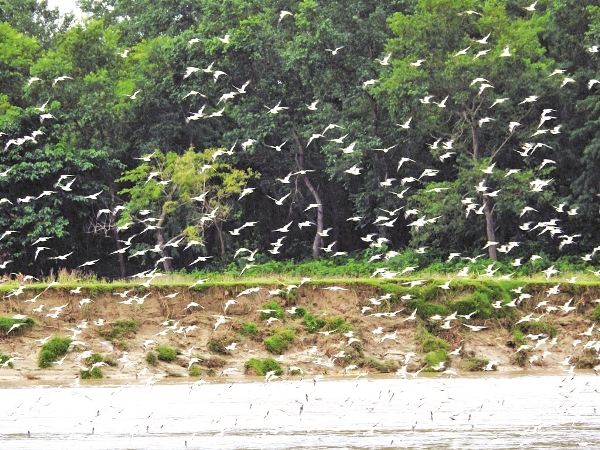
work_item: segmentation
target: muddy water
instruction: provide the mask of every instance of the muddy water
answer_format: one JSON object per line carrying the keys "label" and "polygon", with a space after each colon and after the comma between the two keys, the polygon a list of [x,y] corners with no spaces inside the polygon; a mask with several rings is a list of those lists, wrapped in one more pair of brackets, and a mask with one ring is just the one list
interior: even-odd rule
{"label": "muddy water", "polygon": [[146,386],[140,383],[119,386],[89,385],[79,387],[31,386],[0,386],[0,448],[15,449],[211,449],[325,449],[329,448],[372,449],[403,448],[426,449],[452,448],[461,449],[514,449],[519,447],[545,449],[586,447],[600,449],[600,378],[593,375],[563,375],[442,378],[438,376],[403,380],[398,378],[323,379],[314,383],[312,379],[275,381],[269,383],[237,381],[196,384],[158,384]]}

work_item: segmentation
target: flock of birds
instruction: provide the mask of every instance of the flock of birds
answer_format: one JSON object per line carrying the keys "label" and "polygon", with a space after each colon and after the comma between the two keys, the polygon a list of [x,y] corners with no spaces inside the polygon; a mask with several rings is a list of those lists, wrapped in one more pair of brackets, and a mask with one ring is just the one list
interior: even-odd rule
{"label": "flock of birds", "polygon": [[[192,240],[184,243],[184,238],[172,239],[165,244],[147,248],[135,248],[134,239],[157,228],[156,210],[137,211],[137,221],[118,226],[121,234],[141,224],[143,229],[123,240],[124,247],[108,253],[107,257],[112,258],[117,254],[127,255],[132,258],[154,253],[159,256],[154,260],[154,267],[132,276],[143,280],[138,288],[117,294],[123,299],[115,303],[124,307],[144,305],[151,293],[140,294],[141,288],[150,288],[152,281],[163,274],[157,269],[160,264],[171,258],[164,253],[165,247],[179,248],[182,253],[203,243]],[[370,332],[372,337],[356,335],[352,332],[340,333],[344,340],[339,342],[342,347],[350,346],[354,343],[370,339],[379,344],[398,340],[396,325],[416,320],[417,309],[406,313],[402,308],[390,313],[376,308],[390,298],[370,298],[360,309],[362,316],[377,318],[403,318],[386,327],[379,326]],[[72,302],[46,309],[42,301],[49,288],[55,287],[60,283],[52,282],[36,295],[26,299],[27,282],[35,280],[31,274],[20,277],[20,284],[4,296],[9,302],[19,301],[19,309],[31,308],[26,313],[45,320],[58,320]],[[566,218],[577,215],[577,206],[556,205],[557,218],[541,221],[531,220],[523,223],[520,228],[528,233],[538,229],[538,236],[547,233],[559,240],[559,247],[575,244],[580,235],[566,235],[558,223]],[[492,163],[482,171],[482,179],[474,188],[475,196],[462,199],[466,220],[472,215],[483,215],[486,202],[501,195],[502,187],[489,185],[488,175],[500,170]],[[531,131],[532,142],[523,143],[520,153],[524,158],[530,158],[536,149],[550,147],[538,137],[561,133],[561,124],[555,124],[554,109],[545,109],[541,115],[537,127]],[[77,174],[63,174],[58,177],[53,190],[45,190],[20,198],[0,198],[0,207],[21,203],[34,203],[45,196],[59,195],[63,192],[77,192]],[[59,254],[50,246],[56,236],[39,236],[31,245],[34,249],[34,262],[46,255],[59,264],[68,262],[70,267],[84,268],[93,267],[100,259],[91,260],[75,264],[70,261],[74,251]],[[537,321],[552,313],[569,314],[573,309],[573,299],[565,302],[554,296],[560,294],[560,284],[548,291],[548,298],[535,306],[534,310],[540,312],[536,318],[533,313],[521,317],[520,322]],[[309,137],[306,146],[324,139],[339,144],[341,154],[353,154],[358,141],[345,142],[350,132],[344,134],[341,126],[331,123]],[[411,185],[436,176],[439,171],[435,169],[424,169],[419,177],[403,176],[399,179],[387,177],[378,184],[400,200],[404,198]],[[208,114],[206,104],[187,118],[187,122],[223,116],[226,112],[226,104],[241,95],[247,94],[248,80],[243,85],[221,95],[215,102],[218,108]],[[91,355],[91,348],[78,338],[89,326],[104,327],[106,319],[98,317],[91,323],[86,319],[71,329],[72,347],[84,350],[74,356],[80,370],[92,370],[78,363]],[[551,354],[550,349],[558,340],[545,335],[528,335],[529,343],[521,346],[515,353],[538,350],[544,352],[530,356],[530,364],[542,361]],[[446,330],[463,327],[474,332],[485,330],[486,326],[468,323],[478,311],[465,315],[451,314],[446,317],[436,316],[427,319],[440,322],[440,328]],[[399,255],[398,251],[384,249],[384,244],[390,241],[374,232],[360,238],[370,247],[382,250],[371,257],[370,262],[385,262]],[[221,312],[215,310],[213,332],[233,318],[225,315],[232,306],[263,288],[259,286],[242,292],[235,298],[227,300]],[[182,77],[186,80],[201,74],[212,77],[215,85],[228,77],[227,73],[216,68],[214,62],[204,68],[188,67]],[[595,339],[594,326],[577,334],[573,341],[573,350],[580,345],[583,350],[593,349],[596,353],[600,351],[600,341]],[[196,325],[184,325],[177,321],[165,321],[164,328],[155,336],[167,339],[171,335],[186,336],[196,330]],[[454,139],[441,137],[429,145],[442,163],[452,157]],[[35,144],[49,131],[41,128],[26,136],[9,138],[3,148]],[[407,227],[418,229],[436,221],[439,217],[427,217],[416,209],[404,210],[404,218],[412,220]],[[277,255],[294,222],[287,220],[285,225],[272,230],[278,237],[267,251]],[[371,275],[385,279],[394,279],[407,274],[413,276],[418,267],[407,267],[396,272],[380,266]],[[373,225],[380,227],[394,227],[404,205],[377,217]],[[489,111],[511,101],[521,104],[532,104],[540,98],[539,94],[520,99],[490,98]],[[247,262],[239,275],[252,268],[258,249],[237,248],[233,258],[245,258]],[[494,90],[494,86],[486,78],[480,77],[473,80],[474,95],[481,98]],[[515,290],[517,297],[508,303],[496,302],[494,308],[516,308],[531,295],[523,292],[523,287]],[[432,95],[419,99],[424,108],[445,108],[452,99],[450,94],[436,103]],[[332,357],[321,356],[311,362],[316,366],[333,367],[344,355],[344,349]],[[472,55],[470,46],[457,52],[454,57],[484,58],[493,49],[486,46]],[[521,242],[488,242],[484,248],[494,246],[500,253],[507,253],[519,246]],[[426,280],[414,280],[401,283],[407,286],[407,294],[401,297],[402,302],[412,298],[411,289],[431,283]],[[57,118],[47,110],[48,101],[38,107],[41,126]],[[276,180],[284,186],[290,185],[293,176],[305,176],[313,170],[300,169]],[[530,182],[531,192],[541,192],[553,180],[536,178]],[[284,114],[288,108],[281,101],[274,105],[265,105],[267,115]],[[308,220],[295,224],[300,228],[316,226],[307,214],[321,204],[313,203],[304,208]],[[556,69],[550,76],[562,76],[560,88],[576,82],[561,69]],[[160,171],[151,171],[146,182],[167,185],[172,181],[161,179]],[[112,209],[98,208],[97,219],[104,215],[116,217],[124,207],[118,206]],[[336,256],[345,255],[344,251],[334,251],[337,242],[331,242],[320,249],[326,253]],[[183,308],[182,313],[200,312],[204,307],[193,300]],[[258,222],[247,222],[240,227],[229,231],[230,236],[240,236],[245,228],[257,226]],[[268,292],[272,296],[297,289],[309,280],[302,280],[299,284]],[[413,353],[408,352],[397,375],[405,377]],[[12,167],[6,167],[0,174],[0,182],[6,183],[11,181]],[[293,192],[288,192],[281,197],[269,196],[277,205],[283,206]],[[81,192],[82,197],[91,201],[100,200],[101,192]],[[7,229],[0,236],[0,245],[7,236],[20,237],[18,229]],[[483,255],[471,257],[452,252],[447,259],[460,258],[474,262]],[[71,82],[72,78],[66,75],[52,79],[52,87],[56,88],[59,83]],[[491,263],[480,276],[495,277],[498,270]],[[78,300],[79,307],[83,312],[95,299],[86,297]],[[402,156],[398,162],[397,171],[416,161]],[[362,168],[357,164],[344,171],[352,176],[360,176]],[[454,275],[467,278],[473,274],[468,264]],[[419,59],[410,64],[418,71],[426,67],[427,59]],[[491,33],[480,39],[474,39],[473,43],[482,46],[490,44]],[[537,210],[527,205],[519,216],[530,218]],[[220,150],[213,155],[213,160],[235,152],[235,144],[229,151]],[[522,125],[516,121],[505,124],[510,135]],[[497,119],[492,117],[482,117],[477,120],[480,128]],[[374,62],[383,66],[390,65],[391,53]],[[250,138],[240,144],[244,149],[259,144],[255,139]],[[401,130],[408,130],[413,122],[411,117],[398,125]],[[239,195],[239,199],[252,194],[256,188],[245,187]],[[456,373],[442,364],[433,368],[450,375]],[[552,266],[544,270],[548,278],[558,275],[558,271]],[[555,161],[545,157],[538,168],[554,165]],[[207,193],[199,193],[192,201],[207,202]],[[3,258],[0,269],[9,271],[11,260]],[[586,261],[591,261],[600,247],[581,257]],[[307,110],[318,110],[319,99],[307,104]],[[287,141],[275,146],[267,146],[278,152],[284,151]],[[516,258],[510,263],[515,267],[528,262],[523,258]],[[205,96],[198,91],[191,90],[183,98]],[[334,57],[343,51],[344,46],[327,50]],[[513,57],[508,45],[501,52],[500,57]],[[154,155],[150,154],[137,158],[146,163],[151,163]],[[157,343],[153,338],[142,343],[145,350]],[[372,79],[363,82],[363,88],[367,89],[379,81]],[[438,287],[443,290],[451,289],[452,278]],[[202,218],[203,223],[214,220],[214,211]],[[126,365],[131,364],[125,351],[119,361]],[[509,169],[504,174],[505,178],[517,173],[521,169]],[[320,232],[322,238],[329,238],[332,228]],[[356,216],[347,219],[361,224],[365,218]],[[233,367],[222,370],[223,375],[235,372],[238,368]],[[212,256],[200,256],[192,264],[208,260]],[[314,356],[320,349],[314,346],[306,353]],[[397,146],[373,150],[389,153]],[[174,292],[163,298],[172,300],[181,293]],[[271,316],[266,323],[266,327],[280,319]],[[279,20],[283,20],[293,13],[282,11]],[[498,364],[492,360],[485,370],[492,370]],[[345,287],[331,286],[324,289],[343,291]],[[71,290],[71,295],[80,295],[82,287]],[[451,355],[461,355],[462,347],[452,350]],[[201,279],[192,284],[190,289],[209,280]],[[599,80],[589,80],[588,86],[591,90]],[[401,192],[392,191],[398,182],[403,187]],[[43,81],[33,76],[27,85]],[[130,97],[134,101],[142,91],[136,90]],[[116,351],[105,341],[103,347],[111,352]],[[319,332],[329,337],[338,330]],[[230,40],[228,35],[220,39],[225,46]],[[231,342],[229,350],[235,352],[237,343]],[[513,274],[503,274],[498,279],[508,279]],[[428,247],[420,247],[416,252],[425,253]],[[592,54],[599,51],[595,46],[588,49]],[[266,381],[276,379],[275,375],[270,373]],[[541,257],[533,255],[528,259],[532,262]],[[446,188],[433,188],[434,191],[442,193]],[[23,325],[15,324],[8,334]],[[193,39],[188,42],[190,46],[200,41]],[[147,367],[136,375],[146,375]],[[356,369],[346,365],[344,372]],[[589,338],[585,343],[576,336]],[[210,164],[202,170],[212,170]],[[127,57],[127,52],[122,52],[121,57]],[[190,350],[189,361],[194,359]],[[148,382],[153,382],[157,378],[151,377]],[[535,10],[535,3],[528,8]],[[331,136],[339,131],[339,137]],[[568,367],[568,358],[563,361]]]}
{"label": "flock of birds", "polygon": [[[143,210],[133,212],[135,221],[117,226],[121,234],[134,227],[142,227],[141,231],[121,241],[125,246],[109,253],[108,257],[119,253],[134,258],[156,253],[155,267],[171,258],[163,251],[168,247],[188,249],[203,244],[195,239],[183,244],[183,238],[174,238],[165,244],[145,248],[135,247],[134,239],[156,229],[158,211]],[[548,220],[537,220],[533,217],[537,211],[534,206],[525,206],[519,215],[524,221],[519,228],[532,236],[548,235],[557,240],[560,249],[577,243],[580,234],[566,234],[559,223],[578,215],[578,206],[564,203],[555,206],[557,216]],[[437,221],[440,217],[428,217],[417,209],[406,209],[403,204],[394,209],[382,211],[371,224],[366,223],[366,217],[356,216],[346,219],[359,224],[361,229],[368,225],[381,229],[396,227],[399,218],[403,217],[409,228],[417,230]],[[488,203],[501,199],[503,187],[493,185],[489,176],[500,171],[494,162],[482,170],[482,179],[474,188],[473,195],[462,199],[466,219],[483,214]],[[547,108],[542,111],[537,127],[531,130],[532,141],[524,143],[518,152],[529,161],[536,150],[551,147],[538,139],[544,136],[561,133],[561,125],[556,123],[555,109]],[[380,187],[399,200],[403,199],[412,186],[435,178],[440,170],[426,167],[418,177],[406,173],[395,178],[387,177],[379,182]],[[494,86],[485,77],[476,77],[471,84],[476,98],[490,102],[489,111],[511,102],[528,106],[542,97],[538,94],[519,99],[485,95],[494,91]],[[57,195],[63,191],[77,193],[77,174],[61,174],[52,189],[14,199],[0,198],[0,206],[7,207],[16,203],[34,203],[43,197]],[[76,263],[69,259],[74,252],[59,254],[48,245],[56,238],[50,236],[39,236],[31,245],[35,248],[33,260],[52,254],[46,258],[71,267],[84,268],[94,266],[100,259]],[[350,143],[344,141],[352,132],[344,132],[340,125],[331,122],[321,131],[313,133],[306,141],[306,147],[323,139],[338,144],[341,154],[353,154],[357,145],[357,140]],[[312,203],[302,210],[307,219],[299,222],[288,221],[272,231],[277,237],[265,251],[273,255],[279,254],[285,239],[294,225],[301,229],[315,227],[317,221],[309,215],[322,204]],[[222,93],[216,102],[217,110],[207,113],[207,102],[196,112],[186,118],[187,122],[223,116],[226,112],[226,104],[245,93],[252,80],[248,80],[240,86]],[[440,137],[429,145],[431,152],[443,163],[456,155],[453,137]],[[455,53],[454,58],[482,58],[491,51],[491,32],[482,38],[473,40],[473,45],[483,49],[472,54],[471,45]],[[212,77],[215,85],[229,76],[225,71],[217,69],[214,61],[205,68],[188,67],[182,76],[184,80],[191,79],[199,73]],[[48,132],[48,128],[40,128],[25,136],[9,138],[3,148],[36,143]],[[118,214],[126,207],[118,205],[113,208],[97,207],[96,222],[111,217],[106,226],[118,221]],[[306,176],[314,169],[299,168],[276,180],[284,190],[293,183],[293,177]],[[431,94],[419,99],[424,108],[432,107],[445,108],[452,99],[450,94],[437,103]],[[483,249],[493,247],[499,252],[507,254],[522,243],[514,241],[505,243],[489,241]],[[380,248],[390,241],[376,233],[369,233],[360,238],[371,247]],[[49,100],[38,107],[41,125],[57,118],[48,109]],[[281,196],[264,194],[280,207],[293,200],[293,190],[289,190]],[[534,178],[530,183],[531,192],[542,192],[553,180]],[[160,170],[151,170],[146,182],[167,186],[172,180],[162,180]],[[549,77],[561,76],[560,88],[576,81],[562,69],[555,69]],[[320,250],[328,255],[338,256],[345,255],[345,251],[336,251],[337,240],[323,245]],[[259,249],[242,249],[235,250],[235,256],[248,251],[248,264],[243,268],[242,273],[253,267],[254,256]],[[266,114],[284,114],[288,108],[279,102],[275,105],[265,105]],[[241,236],[244,229],[257,226],[267,226],[254,221],[228,231],[231,236]],[[397,173],[416,161],[403,155],[398,161]],[[5,167],[0,174],[0,182],[7,183],[11,181],[12,166]],[[228,151],[220,150],[214,153],[212,161],[235,153],[236,142]],[[351,176],[360,176],[363,169],[359,164],[354,164],[344,171]],[[73,81],[72,77],[65,75],[53,78],[51,84],[54,89],[61,83]],[[97,202],[104,191],[80,194],[83,199]],[[372,256],[372,261],[392,258],[399,253],[392,251]],[[417,70],[425,70],[427,59],[419,59],[409,64]],[[9,234],[18,239],[20,231],[10,229],[1,233],[0,244]],[[241,143],[242,150],[260,144],[256,139],[250,138]],[[506,124],[510,136],[522,125],[515,120]],[[208,191],[192,197],[193,202],[208,202]],[[199,219],[203,223],[210,223],[216,218],[213,210]],[[388,53],[382,59],[376,58],[375,62],[383,66],[389,65],[392,54]],[[520,172],[520,167],[501,171],[504,179]],[[491,116],[478,118],[479,128],[497,119]],[[245,187],[241,192],[238,200],[254,193],[257,188]],[[538,166],[540,170],[557,163],[545,157]],[[334,57],[344,50],[344,46],[324,49]],[[11,261],[6,255],[1,258],[0,269],[9,269]],[[278,152],[284,151],[287,141],[277,145],[264,145]],[[206,96],[193,88],[182,98]],[[411,117],[399,125],[401,130],[408,130],[413,122]],[[316,99],[306,105],[308,110],[317,110],[320,100]],[[500,53],[501,57],[513,57],[509,45]],[[373,150],[387,153],[396,148],[399,144]],[[208,260],[212,256],[199,256],[189,266]],[[332,228],[319,231],[322,239],[330,237]],[[151,164],[154,153],[136,159]],[[378,82],[375,78],[362,82],[365,89]],[[597,249],[581,257],[586,261],[592,261]],[[426,190],[442,194],[449,188],[435,187]],[[523,264],[524,258],[516,258],[510,263],[515,267]],[[282,11],[279,21],[294,15],[288,11]],[[38,77],[31,77],[27,84],[44,82]],[[594,79],[587,81],[590,90],[600,81]],[[229,44],[230,34],[219,40],[225,45]],[[199,42],[199,37],[189,40],[189,47]],[[202,172],[211,170],[213,165],[207,164],[202,168]],[[136,90],[130,97],[135,100],[142,90]],[[587,49],[593,53],[599,52],[596,45]],[[428,247],[420,247],[416,252],[425,253]],[[535,3],[525,9],[534,12]],[[330,134],[337,131],[342,132],[336,138]],[[128,50],[119,55],[124,58],[128,56]],[[480,14],[473,11],[465,11],[464,14]],[[537,255],[532,255],[530,260],[535,261]],[[468,256],[461,256],[467,260],[473,260]],[[457,253],[450,253],[449,260]]]}

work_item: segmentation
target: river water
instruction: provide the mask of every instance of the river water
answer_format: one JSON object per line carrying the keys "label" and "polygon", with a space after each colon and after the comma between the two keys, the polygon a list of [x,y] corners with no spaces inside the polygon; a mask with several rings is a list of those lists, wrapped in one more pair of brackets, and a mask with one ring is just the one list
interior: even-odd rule
{"label": "river water", "polygon": [[0,386],[0,448],[13,449],[301,449],[390,449],[395,448],[428,449],[452,448],[461,449],[549,449],[586,447],[600,449],[600,377],[586,374],[564,375],[537,376],[435,377],[408,378],[373,377],[334,379],[277,380],[266,384],[258,381],[211,381],[199,384],[136,384],[112,386],[93,384],[77,387],[33,386]]}

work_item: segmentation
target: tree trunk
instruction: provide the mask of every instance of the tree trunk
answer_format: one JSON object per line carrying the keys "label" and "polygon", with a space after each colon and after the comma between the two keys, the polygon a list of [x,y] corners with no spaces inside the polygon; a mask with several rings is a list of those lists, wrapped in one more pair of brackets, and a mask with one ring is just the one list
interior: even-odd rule
{"label": "tree trunk", "polygon": [[[119,241],[119,231],[115,225],[115,214],[111,213],[110,220],[110,225],[112,228],[112,233],[113,237],[117,250],[121,250],[122,247]],[[119,261],[119,266],[120,274],[121,278],[126,278],[126,269],[125,258],[123,253],[117,253]],[[110,195],[113,200],[114,205],[114,188],[112,185],[109,190]]]}
{"label": "tree trunk", "polygon": [[220,251],[222,260],[224,260],[226,252],[225,244],[223,235],[222,226],[219,222],[215,220],[214,222],[215,228],[219,241],[220,247]]}
{"label": "tree trunk", "polygon": [[163,268],[166,273],[172,273],[172,267],[171,260],[168,258],[169,254],[166,250],[164,245],[165,243],[164,235],[161,228],[157,228],[156,233],[157,243],[159,247],[161,257],[166,258],[163,262]]}
{"label": "tree trunk", "polygon": [[[118,259],[119,259],[119,263],[120,277],[122,278],[126,278],[126,267],[125,263],[124,254],[122,253],[117,253]],[[112,232],[115,243],[117,250],[121,250],[122,247],[120,242],[119,241],[119,235],[117,227],[113,227]]]}
{"label": "tree trunk", "polygon": [[[313,242],[312,254],[315,259],[320,256],[322,244],[322,238],[320,234],[324,231],[323,208],[323,202],[318,192],[309,179],[306,174],[302,174],[301,177],[304,183],[318,205],[317,210],[317,230]],[[304,169],[304,148],[296,132],[294,130],[293,135],[297,148],[297,160],[298,168],[300,171]]]}
{"label": "tree trunk", "polygon": [[172,267],[171,260],[167,258],[169,255],[165,248],[165,242],[164,235],[162,231],[162,227],[166,221],[167,211],[163,208],[159,219],[157,223],[156,234],[157,243],[160,250],[160,254],[162,258],[166,258],[163,262],[163,267],[166,273],[172,273]]}
{"label": "tree trunk", "polygon": [[[490,205],[491,200],[483,195],[481,197],[483,202],[486,225],[486,234],[488,242],[496,242],[493,215],[493,209],[491,203]],[[477,122],[472,122],[473,155],[472,153],[473,159],[477,164],[479,161],[479,146],[477,128]],[[497,250],[496,245],[490,245],[488,248],[488,255],[493,261],[497,261]]]}
{"label": "tree trunk", "polygon": [[[486,221],[486,231],[488,242],[496,242],[495,234],[494,225],[492,214],[492,208],[489,202],[484,199],[484,213]],[[497,261],[497,250],[496,245],[490,245],[488,248],[488,252],[489,256],[493,261]]]}

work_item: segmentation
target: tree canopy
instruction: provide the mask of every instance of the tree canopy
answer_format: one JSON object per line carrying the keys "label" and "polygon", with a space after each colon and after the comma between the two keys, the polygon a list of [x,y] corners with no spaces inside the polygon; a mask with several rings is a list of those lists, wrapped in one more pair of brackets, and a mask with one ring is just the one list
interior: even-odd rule
{"label": "tree canopy", "polygon": [[423,265],[446,261],[452,253],[507,262],[540,254],[553,258],[566,255],[593,265],[598,241],[600,182],[598,166],[600,8],[593,1],[553,0],[530,5],[498,0],[297,1],[80,0],[80,7],[88,16],[79,23],[48,8],[47,1],[0,2],[0,144],[4,148],[0,158],[0,261],[12,261],[5,271],[42,274],[62,268],[86,268],[91,260],[100,276],[117,277],[160,266],[167,271],[231,264],[241,247],[256,250],[259,260],[349,257],[382,259],[413,250]]}

